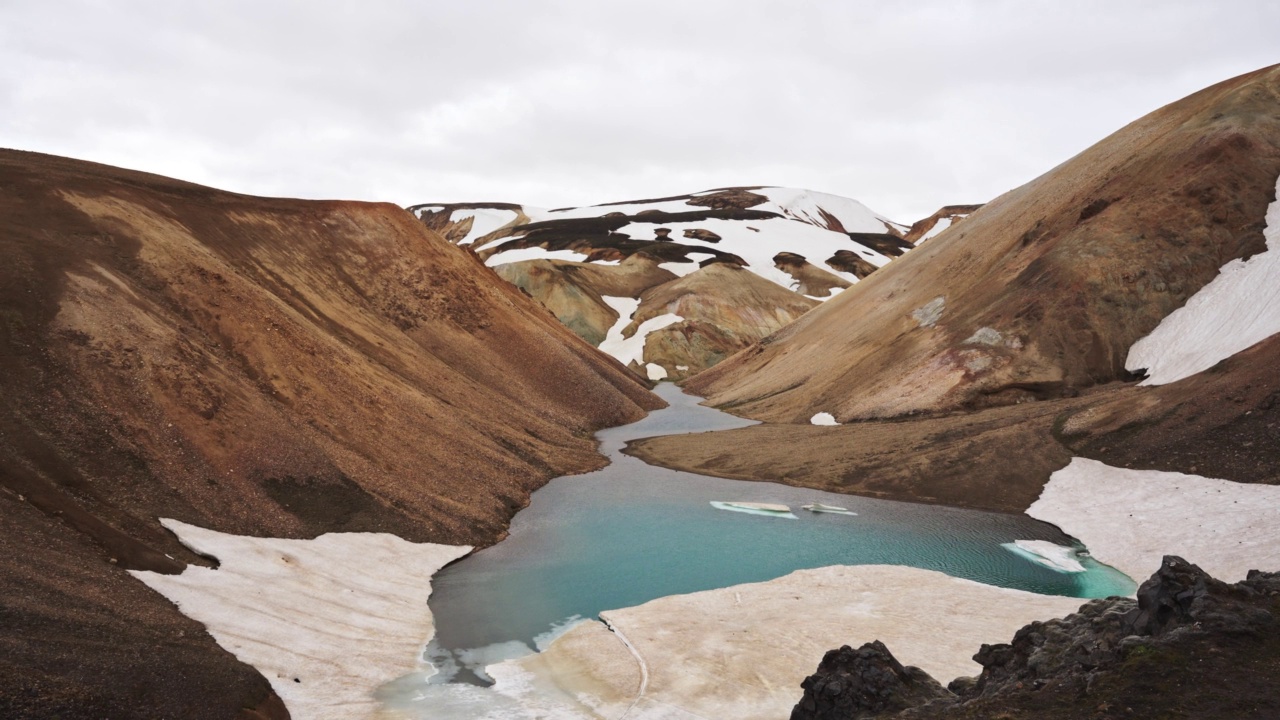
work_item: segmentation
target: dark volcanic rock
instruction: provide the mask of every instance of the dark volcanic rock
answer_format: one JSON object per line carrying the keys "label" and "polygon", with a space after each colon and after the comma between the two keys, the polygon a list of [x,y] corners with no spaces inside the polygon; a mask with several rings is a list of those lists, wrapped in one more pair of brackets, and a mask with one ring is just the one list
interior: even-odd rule
{"label": "dark volcanic rock", "polygon": [[715,209],[747,209],[768,201],[766,196],[754,193],[745,188],[730,188],[711,194],[690,198],[686,204],[696,206],[707,207]]}
{"label": "dark volcanic rock", "polygon": [[[1148,717],[1235,719],[1280,717],[1280,693],[1274,681],[1280,666],[1280,574],[1251,571],[1247,579],[1233,585],[1213,579],[1197,566],[1175,556],[1166,556],[1160,569],[1139,588],[1136,600],[1117,597],[1091,601],[1066,618],[1031,623],[1018,631],[1010,644],[983,645],[974,658],[984,669],[979,679],[963,678],[951,683],[954,700],[894,694],[893,658],[876,643],[860,649],[857,656],[847,647],[827,653],[817,673],[804,681],[805,693],[791,718],[832,718],[895,717],[904,720],[1007,717],[1064,720],[1079,718]],[[858,691],[861,705],[844,699],[853,687]],[[910,680],[922,688],[929,685],[915,676]]]}
{"label": "dark volcanic rock", "polygon": [[825,261],[828,266],[838,271],[850,273],[862,280],[878,269],[875,265],[851,250],[837,250],[833,256]]}
{"label": "dark volcanic rock", "polygon": [[950,693],[924,671],[914,666],[902,666],[880,641],[872,641],[855,650],[847,645],[826,653],[816,673],[803,680],[804,696],[791,713],[791,720],[850,720],[875,716],[885,712],[896,712],[934,700],[953,697]]}
{"label": "dark volcanic rock", "polygon": [[720,235],[707,230],[698,228],[699,229],[687,229],[683,231],[684,237],[691,239],[699,240],[707,242],[716,243],[722,239]]}

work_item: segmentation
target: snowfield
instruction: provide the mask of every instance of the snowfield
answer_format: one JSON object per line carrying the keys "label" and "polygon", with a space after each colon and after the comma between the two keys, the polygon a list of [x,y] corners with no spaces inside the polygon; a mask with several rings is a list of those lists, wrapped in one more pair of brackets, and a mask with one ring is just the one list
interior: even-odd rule
{"label": "snowfield", "polygon": [[433,618],[427,604],[433,574],[448,563],[469,553],[471,547],[412,543],[386,533],[329,533],[310,540],[247,537],[220,533],[164,518],[161,522],[194,552],[219,559],[219,568],[188,566],[180,576],[142,571],[130,571],[132,575],[176,604],[184,614],[204,624],[218,644],[263,674],[295,719],[347,720],[374,716],[379,706],[372,692],[383,684],[410,673],[432,671],[422,659],[423,648],[434,634]]}
{"label": "snowfield", "polygon": [[1026,511],[1029,516],[1054,524],[1086,544],[1094,558],[1110,565],[1133,578],[1145,578],[1159,568],[1164,554],[1178,555],[1226,583],[1244,580],[1249,569],[1271,570],[1280,566],[1280,486],[1238,483],[1173,472],[1116,468],[1096,461],[1077,457],[1065,468],[1053,474],[1038,500]]}
{"label": "snowfield", "polygon": [[[859,282],[857,276],[828,267],[825,262],[839,250],[850,250],[878,268],[892,259],[851,239],[846,233],[887,233],[891,227],[901,232],[905,227],[878,214],[856,200],[803,189],[770,187],[749,190],[769,200],[750,209],[776,213],[781,217],[758,220],[707,219],[702,221],[665,223],[631,222],[617,231],[639,241],[655,239],[655,228],[671,229],[670,240],[688,246],[703,246],[739,256],[748,263],[747,269],[791,291],[796,283],[788,274],[774,267],[772,258],[781,251],[802,255],[808,262],[851,283]],[[550,220],[600,217],[612,213],[634,214],[655,210],[673,213],[695,212],[709,209],[688,204],[686,198],[672,200],[603,205],[550,210],[527,207],[521,208],[530,223]],[[515,220],[518,215],[514,210],[482,209],[456,209],[450,218],[455,222],[474,216],[473,229],[460,244],[469,244]],[[488,257],[485,263],[490,266],[535,259],[557,259],[584,262],[586,255],[568,250],[550,251],[540,248],[511,249]],[[692,262],[664,262],[660,266],[682,277],[699,269],[698,262],[714,256],[710,253],[689,253]],[[684,237],[683,231],[694,229],[708,230],[722,237],[715,243]],[[511,236],[487,242],[475,250],[486,251],[523,235],[519,231]],[[443,205],[429,205],[414,209],[420,216],[423,211],[443,209]],[[827,229],[830,217],[835,219],[844,232]],[[838,294],[834,291],[825,296],[812,296],[816,300],[825,301]],[[691,197],[711,195],[720,191],[704,191]]]}
{"label": "snowfield", "polygon": [[[1247,260],[1234,260],[1223,266],[1218,276],[1189,299],[1185,305],[1167,316],[1153,332],[1133,345],[1125,364],[1130,372],[1146,368],[1147,376],[1141,385],[1163,385],[1194,375],[1280,331],[1280,199],[1268,206],[1264,234],[1268,249]],[[1280,195],[1280,177],[1276,192]]]}

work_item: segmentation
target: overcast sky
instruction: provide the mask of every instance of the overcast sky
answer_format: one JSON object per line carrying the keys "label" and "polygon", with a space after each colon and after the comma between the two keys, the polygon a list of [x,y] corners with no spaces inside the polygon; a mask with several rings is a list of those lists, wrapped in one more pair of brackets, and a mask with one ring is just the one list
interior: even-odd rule
{"label": "overcast sky", "polygon": [[884,215],[909,223],[947,203],[985,201],[1044,172],[1144,113],[1221,80],[1280,61],[1280,1],[1122,2],[890,2],[643,1],[485,2],[320,2],[0,0],[0,145],[90,159],[253,194],[417,202],[498,199],[554,208],[750,184],[799,186],[857,198]]}

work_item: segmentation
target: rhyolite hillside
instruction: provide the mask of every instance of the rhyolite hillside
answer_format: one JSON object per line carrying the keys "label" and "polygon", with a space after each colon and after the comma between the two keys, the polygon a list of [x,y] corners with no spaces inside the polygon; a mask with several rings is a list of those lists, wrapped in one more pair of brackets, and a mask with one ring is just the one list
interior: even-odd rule
{"label": "rhyolite hillside", "polygon": [[[784,329],[689,382],[688,386],[730,412],[778,422],[702,437],[668,437],[635,442],[629,451],[654,463],[728,477],[765,479],[874,496],[1019,512],[1034,503],[1051,475],[1078,454],[1116,466],[1189,473],[1241,482],[1276,483],[1280,478],[1280,455],[1274,452],[1280,418],[1280,340],[1274,335],[1199,372],[1162,385],[1138,386],[1144,367],[1126,368],[1131,348],[1216,278],[1249,274],[1235,268],[1244,257],[1262,262],[1280,224],[1267,224],[1280,174],[1280,67],[1270,67],[1215,85],[1144,117],[1028,184],[999,197],[850,290]],[[1271,282],[1251,296],[1211,289],[1193,304],[1219,306],[1213,323],[1231,330],[1276,315]],[[831,413],[843,426],[817,429],[808,424],[817,413]],[[1176,340],[1157,354],[1177,355]],[[1206,334],[1186,332],[1188,342]]]}
{"label": "rhyolite hillside", "polygon": [[553,476],[600,467],[591,432],[636,419],[661,404],[632,374],[573,335],[517,289],[501,281],[471,254],[445,241],[399,207],[383,204],[256,198],[86,162],[8,150],[0,152],[0,681],[2,717],[285,717],[287,713],[262,676],[214,643],[203,627],[125,572],[133,569],[175,574],[191,563],[206,564],[158,524],[160,516],[238,535],[308,538],[330,531],[385,531],[413,541],[484,545],[497,541],[531,492]]}
{"label": "rhyolite hillside", "polygon": [[[539,300],[577,334],[649,378],[678,380],[690,377],[787,325],[806,311],[841,292],[913,246],[901,236],[907,230],[851,199],[811,191],[776,187],[737,187],[677,196],[548,211],[505,203],[424,204],[408,208],[425,224],[460,245],[471,248],[503,277]],[[658,317],[666,320],[646,326],[644,320]]]}
{"label": "rhyolite hillside", "polygon": [[1124,365],[1131,346],[1218,274],[1224,263],[1263,251],[1264,216],[1280,167],[1280,69],[1272,67],[1220,83],[1149,114],[1027,184],[998,197],[893,263],[768,339],[693,380],[689,388],[737,414],[771,421],[805,422],[815,413],[830,412],[840,421],[883,418],[1073,396],[1098,384],[1131,378]]}

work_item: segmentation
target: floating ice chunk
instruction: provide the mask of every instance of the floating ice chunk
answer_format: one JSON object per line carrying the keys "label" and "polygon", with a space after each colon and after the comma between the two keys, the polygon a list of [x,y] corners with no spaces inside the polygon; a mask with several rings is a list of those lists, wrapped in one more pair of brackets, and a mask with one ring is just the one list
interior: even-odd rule
{"label": "floating ice chunk", "polygon": [[1047,541],[1033,540],[1018,540],[1013,543],[1004,543],[1000,546],[1014,553],[1045,567],[1059,572],[1070,573],[1085,572],[1086,568],[1076,559],[1078,553],[1074,548],[1061,546]]}
{"label": "floating ice chunk", "polygon": [[831,413],[823,412],[813,415],[810,419],[810,423],[813,425],[826,426],[835,426],[840,424]]}
{"label": "floating ice chunk", "polygon": [[803,505],[802,508],[814,513],[821,513],[840,514],[854,516],[858,514],[843,507],[827,505],[816,502]]}
{"label": "floating ice chunk", "polygon": [[710,501],[711,506],[717,509],[743,513],[794,519],[798,519],[790,510],[788,506],[779,504],[747,502]]}

